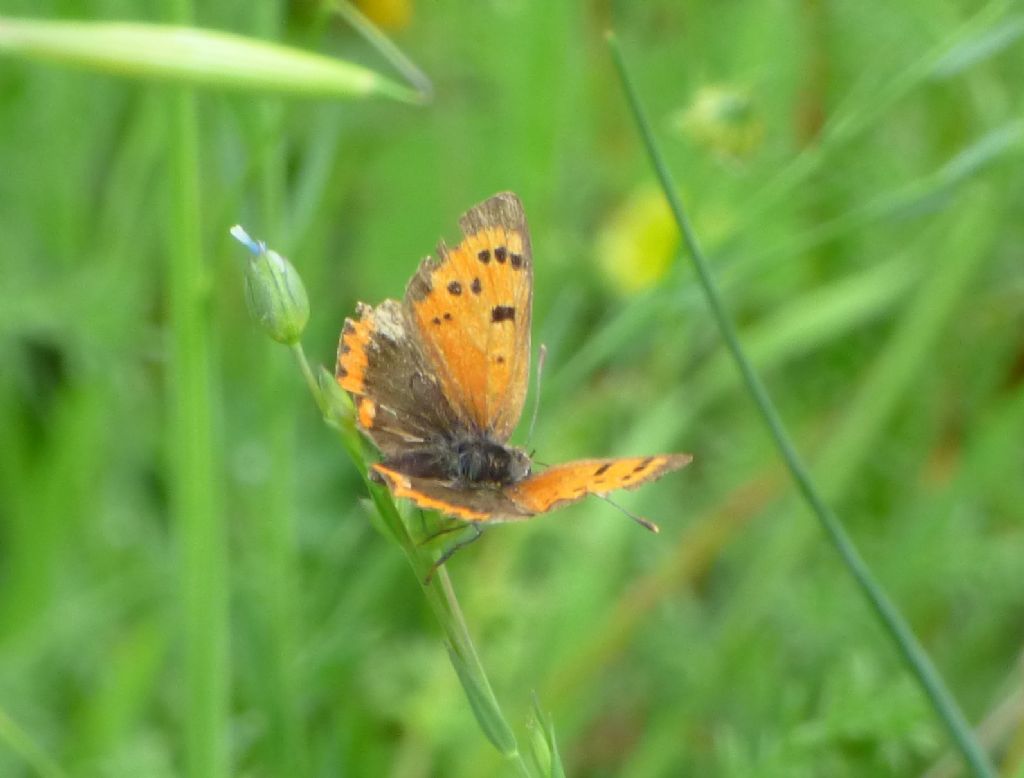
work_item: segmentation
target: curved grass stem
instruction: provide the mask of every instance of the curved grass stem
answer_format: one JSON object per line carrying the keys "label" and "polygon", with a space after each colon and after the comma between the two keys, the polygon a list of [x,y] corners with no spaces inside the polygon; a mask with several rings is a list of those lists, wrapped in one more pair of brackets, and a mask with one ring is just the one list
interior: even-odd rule
{"label": "curved grass stem", "polygon": [[172,474],[171,503],[181,558],[181,580],[184,615],[186,712],[182,717],[186,775],[216,778],[230,774],[228,735],[230,659],[229,645],[227,533],[216,472],[220,455],[214,436],[216,384],[200,224],[199,125],[195,95],[180,88],[169,95],[171,166],[170,186],[174,228],[167,247],[167,289],[171,339],[168,385],[169,406],[168,419]]}
{"label": "curved grass stem", "polygon": [[331,7],[386,58],[414,89],[421,103],[428,103],[432,100],[434,91],[432,83],[427,75],[387,36],[375,25],[354,5],[346,0],[334,0]]}
{"label": "curved grass stem", "polygon": [[513,763],[521,775],[531,775],[520,751],[513,731],[503,714],[462,614],[453,586],[445,568],[441,567],[427,580],[434,563],[411,536],[388,490],[370,480],[359,433],[354,426],[347,398],[327,371],[321,369],[318,383],[301,346],[297,343],[291,347],[309,389],[329,425],[338,430],[343,444],[357,469],[388,531],[402,549],[443,632],[450,659],[479,725],[485,736],[504,757]]}
{"label": "curved grass stem", "polygon": [[608,33],[608,44],[632,112],[650,159],[687,247],[714,318],[742,376],[745,386],[752,397],[799,491],[815,515],[843,562],[895,644],[906,663],[926,694],[933,708],[944,724],[973,774],[981,778],[994,778],[996,773],[988,757],[979,744],[959,707],[942,678],[898,609],[875,579],[838,518],[824,500],[795,448],[767,391],[739,343],[735,327],[723,301],[664,159],[656,142],[614,35]]}

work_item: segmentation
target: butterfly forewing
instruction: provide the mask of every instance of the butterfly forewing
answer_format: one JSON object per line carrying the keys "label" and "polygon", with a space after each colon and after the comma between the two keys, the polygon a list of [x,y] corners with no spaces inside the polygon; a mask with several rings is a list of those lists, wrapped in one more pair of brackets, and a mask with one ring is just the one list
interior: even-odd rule
{"label": "butterfly forewing", "polygon": [[532,514],[543,513],[584,498],[589,494],[604,495],[619,489],[631,489],[656,479],[689,463],[693,459],[688,453],[639,457],[580,460],[554,466],[505,489],[507,496],[525,512]]}
{"label": "butterfly forewing", "polygon": [[473,208],[459,220],[465,237],[454,249],[439,245],[436,257],[425,260],[407,288],[406,304],[443,390],[457,412],[470,426],[502,443],[509,438],[520,417],[528,383],[532,297],[532,259],[530,241],[522,205],[513,193],[501,193]]}

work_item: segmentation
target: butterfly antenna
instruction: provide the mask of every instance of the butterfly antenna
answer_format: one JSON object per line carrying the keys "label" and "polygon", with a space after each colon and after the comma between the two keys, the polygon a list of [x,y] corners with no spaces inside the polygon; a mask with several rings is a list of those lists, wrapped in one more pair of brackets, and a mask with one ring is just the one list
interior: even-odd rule
{"label": "butterfly antenna", "polygon": [[528,435],[526,448],[529,449],[538,416],[541,391],[542,376],[547,354],[547,349],[546,344],[541,344],[539,351],[538,358],[536,386],[534,404]]}
{"label": "butterfly antenna", "polygon": [[656,534],[660,532],[659,526],[653,522],[641,516],[630,511],[606,496],[602,495],[595,495],[597,496],[627,516],[646,529]]}

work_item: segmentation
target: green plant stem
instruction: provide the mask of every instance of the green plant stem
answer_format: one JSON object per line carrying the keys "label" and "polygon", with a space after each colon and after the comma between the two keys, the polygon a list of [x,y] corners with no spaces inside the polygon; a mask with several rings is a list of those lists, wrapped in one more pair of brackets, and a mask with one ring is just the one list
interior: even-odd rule
{"label": "green plant stem", "polygon": [[[331,405],[331,398],[315,377],[300,343],[296,343],[291,348],[309,389],[329,424],[338,430],[343,445],[356,467],[387,530],[403,551],[409,564],[420,583],[426,600],[443,632],[451,661],[480,727],[492,744],[526,776],[530,775],[512,730],[502,712],[470,634],[446,569],[442,566],[426,581],[433,563],[411,536],[387,488],[370,480],[361,438],[352,421],[350,414],[343,420]],[[336,388],[333,377],[321,369],[321,379]]]}
{"label": "green plant stem", "polygon": [[[269,413],[266,435],[272,463],[270,474],[254,497],[263,503],[253,513],[260,526],[260,583],[265,603],[267,644],[265,656],[268,720],[267,744],[274,773],[299,778],[309,774],[306,743],[302,723],[297,667],[297,636],[301,634],[297,590],[299,566],[295,530],[295,398],[280,388],[292,377],[284,362],[270,358],[259,382]],[[261,219],[270,234],[281,234],[282,194],[287,189],[284,154],[280,130],[283,112],[280,99],[268,98],[255,105],[255,118],[259,127],[258,186]],[[254,19],[259,33],[270,40],[280,35],[280,8],[272,3],[254,7]],[[263,345],[268,357],[275,344],[268,340]]]}
{"label": "green plant stem", "polygon": [[425,73],[389,38],[348,0],[335,0],[333,6],[337,13],[342,17],[389,61],[414,88],[424,104],[433,98],[433,85]]}
{"label": "green plant stem", "polygon": [[837,517],[824,502],[794,446],[764,386],[748,360],[738,340],[735,327],[727,311],[666,164],[656,143],[614,35],[609,32],[608,43],[632,111],[649,156],[688,249],[715,320],[747,386],[800,492],[814,513],[849,571],[897,646],[906,663],[918,680],[973,773],[981,778],[994,778],[995,772],[987,756],[975,738],[966,720],[938,672],[899,611],[876,581]]}
{"label": "green plant stem", "polygon": [[227,775],[227,599],[225,529],[214,484],[213,399],[209,325],[206,312],[206,277],[202,259],[199,223],[198,132],[194,95],[180,89],[171,95],[172,205],[175,224],[169,244],[168,288],[172,345],[170,380],[170,439],[172,448],[173,508],[179,533],[185,618],[185,683],[187,704],[183,714],[187,775],[214,778]]}
{"label": "green plant stem", "polygon": [[838,105],[823,128],[818,142],[807,147],[783,170],[758,191],[754,192],[745,208],[741,223],[733,226],[737,231],[763,213],[769,204],[785,198],[819,169],[829,157],[829,151],[837,146],[848,143],[873,125],[873,120],[889,110],[914,88],[935,75],[951,51],[998,23],[1013,5],[1013,0],[993,0],[960,25],[950,37],[941,41],[899,73],[869,100],[857,105],[856,97],[848,99],[846,105]]}
{"label": "green plant stem", "polygon": [[[313,396],[319,403],[320,391],[314,374],[305,355],[301,343],[297,342],[290,347],[302,374],[308,388]],[[321,403],[321,409],[324,409]]]}
{"label": "green plant stem", "polygon": [[[171,164],[169,177],[173,226],[168,244],[168,288],[172,346],[169,412],[172,479],[172,508],[178,529],[181,559],[185,628],[185,706],[183,717],[186,774],[195,778],[220,778],[228,775],[228,646],[226,529],[215,482],[213,383],[206,269],[203,264],[200,222],[199,137],[196,98],[191,91],[181,88],[169,90]],[[193,19],[192,0],[167,0],[168,15],[181,24]]]}

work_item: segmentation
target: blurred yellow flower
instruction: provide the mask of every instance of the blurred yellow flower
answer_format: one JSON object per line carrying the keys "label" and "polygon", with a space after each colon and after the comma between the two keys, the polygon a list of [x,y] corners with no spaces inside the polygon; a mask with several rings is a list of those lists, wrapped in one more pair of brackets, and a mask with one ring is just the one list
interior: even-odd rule
{"label": "blurred yellow flower", "polygon": [[730,161],[742,161],[753,155],[760,147],[764,133],[763,122],[751,97],[744,90],[729,86],[709,85],[700,88],[689,106],[678,111],[671,117],[671,124],[675,130],[684,134],[697,144]]}
{"label": "blurred yellow flower", "polygon": [[377,26],[386,30],[398,30],[407,26],[412,16],[412,0],[357,0],[357,5],[364,15]]}
{"label": "blurred yellow flower", "polygon": [[666,273],[679,247],[678,231],[669,208],[660,189],[649,184],[636,191],[612,213],[597,237],[597,258],[604,275],[617,290],[625,294],[634,294],[655,285]]}

